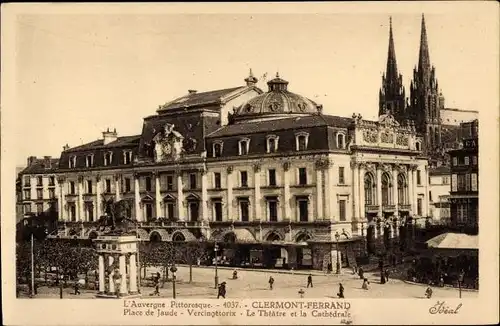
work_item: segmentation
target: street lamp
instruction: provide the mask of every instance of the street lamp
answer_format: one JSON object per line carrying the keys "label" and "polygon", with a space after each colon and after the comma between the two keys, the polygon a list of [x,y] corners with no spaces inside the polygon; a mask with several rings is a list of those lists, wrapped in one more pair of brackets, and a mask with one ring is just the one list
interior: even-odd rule
{"label": "street lamp", "polygon": [[463,297],[462,296],[462,293],[461,286],[463,282],[464,277],[464,273],[462,270],[459,274],[458,278],[459,292],[459,298]]}
{"label": "street lamp", "polygon": [[219,249],[218,245],[216,242],[214,247],[215,257],[215,278],[214,276],[215,284],[215,289],[219,288],[218,287],[218,257],[217,253]]}
{"label": "street lamp", "polygon": [[336,245],[336,255],[337,259],[336,264],[336,274],[340,274],[340,268],[339,251],[339,247],[338,249],[340,235],[339,234],[338,232],[335,233]]}
{"label": "street lamp", "polygon": [[63,282],[64,276],[61,272],[61,274],[59,274],[59,283],[60,295],[60,299],[63,299]]}
{"label": "street lamp", "polygon": [[176,274],[177,268],[174,263],[174,265],[171,266],[170,270],[172,273],[172,283],[173,299],[176,299],[176,287],[175,289],[176,283]]}

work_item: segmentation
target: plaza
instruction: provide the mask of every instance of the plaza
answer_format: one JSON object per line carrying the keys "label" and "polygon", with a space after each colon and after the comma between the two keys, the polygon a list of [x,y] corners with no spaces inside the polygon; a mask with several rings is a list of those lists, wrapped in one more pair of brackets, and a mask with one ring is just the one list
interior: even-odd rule
{"label": "plaza", "polygon": [[[342,274],[323,274],[317,271],[312,271],[313,283],[314,288],[306,288],[308,272],[303,271],[295,273],[278,273],[274,271],[246,270],[238,270],[238,279],[232,280],[233,269],[218,269],[219,282],[227,282],[227,299],[282,298],[300,298],[298,291],[304,289],[304,298],[335,298],[338,291],[339,283],[343,284],[345,290],[344,294],[346,299],[355,298],[383,299],[406,298],[424,299],[425,285],[407,283],[397,279],[391,279],[385,284],[379,284],[379,277],[373,273],[365,273],[370,283],[369,290],[361,289],[362,281],[349,270],[344,270]],[[193,267],[193,282],[189,284],[189,267],[179,266],[177,271],[176,294],[176,299],[217,299],[217,291],[214,287],[214,268]],[[145,286],[141,287],[142,299],[172,298],[172,282],[166,282],[160,289],[160,296],[151,296],[155,288]],[[459,298],[459,288],[442,287],[433,287],[433,298]],[[72,287],[64,289],[63,298],[68,299],[94,299],[97,291],[81,289],[81,295],[75,295]],[[59,298],[59,287],[38,287],[37,298]],[[478,291],[462,290],[462,298],[478,298]],[[275,281],[273,290],[269,290],[268,279],[272,275]],[[157,268],[150,268],[146,274],[150,275],[157,272]],[[20,297],[28,297],[23,292]]]}

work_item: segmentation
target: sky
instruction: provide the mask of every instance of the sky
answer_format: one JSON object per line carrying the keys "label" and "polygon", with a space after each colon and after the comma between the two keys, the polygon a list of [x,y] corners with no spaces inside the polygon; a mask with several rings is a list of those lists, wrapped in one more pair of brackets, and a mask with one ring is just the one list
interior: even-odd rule
{"label": "sky", "polygon": [[[26,14],[17,16],[15,27],[15,119],[13,131],[16,165],[25,165],[28,155],[59,157],[63,145],[77,146],[100,138],[105,128],[115,128],[120,136],[140,134],[144,117],[154,114],[158,106],[195,89],[200,92],[243,85],[251,67],[256,77],[272,78],[278,70],[281,77],[289,81],[289,90],[303,95],[323,105],[326,114],[350,116],[355,112],[367,119],[375,119],[378,112],[378,96],[382,74],[386,66],[390,15],[392,19],[398,67],[409,96],[409,85],[418,57],[422,9],[409,12],[394,12],[390,11],[362,12],[283,14],[276,13],[172,14],[80,14]],[[439,85],[446,100],[446,107],[477,110],[481,113],[497,108],[495,100],[498,96],[498,42],[497,27],[475,11],[430,11],[425,13],[431,63],[435,66]],[[257,86],[267,91],[266,80],[262,79]]]}

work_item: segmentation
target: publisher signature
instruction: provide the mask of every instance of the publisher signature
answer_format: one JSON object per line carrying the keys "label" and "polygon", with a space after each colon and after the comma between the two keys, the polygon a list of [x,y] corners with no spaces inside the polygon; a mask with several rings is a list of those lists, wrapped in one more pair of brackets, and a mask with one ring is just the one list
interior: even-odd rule
{"label": "publisher signature", "polygon": [[429,313],[432,314],[458,314],[459,311],[462,306],[462,303],[460,303],[455,307],[448,306],[445,301],[437,301],[437,303],[430,308],[429,309]]}

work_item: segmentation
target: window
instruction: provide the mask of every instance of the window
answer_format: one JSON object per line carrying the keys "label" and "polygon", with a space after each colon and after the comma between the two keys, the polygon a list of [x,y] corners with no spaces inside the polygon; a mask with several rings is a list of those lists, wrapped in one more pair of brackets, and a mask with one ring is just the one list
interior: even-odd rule
{"label": "window", "polygon": [[370,173],[366,173],[364,179],[364,185],[365,201],[365,205],[373,205],[375,201],[374,196],[375,195],[373,190],[374,186],[374,182],[373,177]]}
{"label": "window", "polygon": [[38,176],[37,179],[37,186],[43,186],[43,178],[42,176]]}
{"label": "window", "polygon": [[94,207],[92,203],[87,203],[85,206],[86,214],[88,222],[89,221],[93,221],[94,219]]}
{"label": "window", "polygon": [[55,189],[49,189],[49,199],[54,199],[55,197]]}
{"label": "window", "polygon": [[69,210],[70,220],[72,221],[76,221],[76,206],[73,204],[69,206]]}
{"label": "window", "polygon": [[299,168],[299,185],[307,185],[307,173],[306,168]]}
{"label": "window", "polygon": [[24,190],[24,200],[30,200],[31,198],[31,190],[27,189],[29,190]]}
{"label": "window", "polygon": [[25,176],[24,179],[24,185],[25,187],[29,187],[30,185],[30,176]]}
{"label": "window", "polygon": [[38,203],[36,206],[37,215],[38,214],[42,214],[43,212],[43,205],[42,203]]}
{"label": "window", "polygon": [[241,139],[239,142],[239,155],[247,155],[249,152],[249,147],[250,139],[244,138],[246,139]]}
{"label": "window", "polygon": [[269,217],[269,221],[276,222],[278,221],[278,203],[276,199],[277,198],[274,198],[269,200],[268,201]]}
{"label": "window", "polygon": [[69,168],[75,168],[76,166],[76,156],[70,156],[69,161]]}
{"label": "window", "polygon": [[214,172],[214,188],[219,189],[221,188],[221,174],[218,172]]}
{"label": "window", "polygon": [[452,161],[452,165],[455,166],[459,165],[458,164],[458,160],[457,157],[453,157]]}
{"label": "window", "polygon": [[37,199],[43,199],[43,189],[37,189]]}
{"label": "window", "polygon": [[125,183],[125,192],[130,192],[131,190],[131,180],[130,178],[126,178],[124,179]]}
{"label": "window", "polygon": [[417,185],[421,185],[421,180],[422,182],[421,177],[421,171],[419,170],[416,171],[417,177]]}
{"label": "window", "polygon": [[465,165],[469,165],[469,158],[470,157],[466,156],[464,158],[464,163]]}
{"label": "window", "polygon": [[174,176],[169,174],[170,175],[166,175],[166,186],[168,191],[170,191],[174,189]]}
{"label": "window", "polygon": [[244,199],[246,200],[240,200],[240,215],[241,221],[249,221],[249,204],[248,200]]}
{"label": "window", "polygon": [[148,191],[152,191],[152,185],[151,178],[150,176],[146,176],[145,179],[145,190]]}
{"label": "window", "polygon": [[153,217],[153,205],[150,203],[145,203],[145,212],[146,218],[148,221],[152,219]]}
{"label": "window", "polygon": [[345,184],[345,178],[344,171],[344,167],[339,167],[338,171],[339,175],[339,184]]}
{"label": "window", "polygon": [[222,153],[222,150],[223,146],[222,142],[215,142],[213,145],[213,157],[221,157]]}
{"label": "window", "polygon": [[478,185],[477,174],[476,173],[472,173],[471,176],[471,191],[478,191]]}
{"label": "window", "polygon": [[464,191],[465,189],[465,175],[461,174],[457,176],[457,185],[458,191]]}
{"label": "window", "polygon": [[86,158],[86,167],[93,167],[93,157],[95,157],[91,154],[89,155],[87,155]]}
{"label": "window", "polygon": [[417,214],[418,216],[422,216],[422,200],[423,199],[419,198],[417,200]]}
{"label": "window", "polygon": [[268,180],[269,186],[275,186],[277,185],[276,180],[276,170],[274,169],[269,169],[268,172]]}
{"label": "window", "polygon": [[465,222],[466,216],[467,214],[466,205],[462,204],[459,204],[457,210],[457,221],[461,223]]}
{"label": "window", "polygon": [[111,193],[112,189],[111,191],[111,180],[109,179],[105,179],[105,192],[107,193]]}
{"label": "window", "polygon": [[199,215],[199,206],[197,202],[190,202],[189,205],[189,210],[190,220],[193,221],[198,221]]}
{"label": "window", "polygon": [[75,183],[74,181],[70,181],[69,184],[69,193],[72,195],[76,194],[75,193]]}
{"label": "window", "polygon": [[337,148],[338,148],[342,149],[345,148],[345,135],[341,133],[337,134]]}
{"label": "window", "polygon": [[302,222],[307,222],[308,220],[308,200],[306,199],[300,199],[298,200],[299,216],[299,221]]}
{"label": "window", "polygon": [[174,220],[175,219],[174,210],[174,203],[170,201],[171,202],[166,202],[166,210],[165,214],[166,218],[170,220]]}
{"label": "window", "polygon": [[86,189],[88,194],[92,194],[93,188],[92,190],[93,186],[92,188],[93,184],[92,186],[92,180],[87,180],[87,185]]}
{"label": "window", "polygon": [[389,174],[385,173],[382,176],[382,183],[381,188],[382,194],[382,205],[389,205],[391,202],[390,180]]}
{"label": "window", "polygon": [[214,213],[215,221],[222,221],[222,202],[219,200],[214,202]]}
{"label": "window", "polygon": [[28,203],[23,205],[24,214],[28,214],[31,213],[31,204]]}
{"label": "window", "polygon": [[473,165],[477,165],[478,163],[477,156],[473,156],[472,159],[472,163]]}
{"label": "window", "polygon": [[444,176],[442,180],[443,185],[445,185],[449,184],[449,178],[450,177]]}
{"label": "window", "polygon": [[193,173],[189,175],[190,187],[190,189],[196,189],[197,185],[196,174]]}
{"label": "window", "polygon": [[306,133],[300,133],[296,134],[296,150],[299,151],[303,151],[307,149],[308,143],[308,136],[310,136]]}
{"label": "window", "polygon": [[342,221],[346,221],[346,200],[339,200],[339,220]]}
{"label": "window", "polygon": [[470,176],[471,175],[467,173],[465,177],[465,180],[466,184],[465,189],[466,191],[470,191],[471,187]]}
{"label": "window", "polygon": [[421,150],[421,146],[420,142],[416,142],[416,150],[419,151]]}
{"label": "window", "polygon": [[123,160],[124,158],[124,164],[130,164],[132,161],[132,152],[130,151],[124,151],[124,155]]}
{"label": "window", "polygon": [[49,179],[49,186],[55,186],[55,178],[54,176],[50,176]]}
{"label": "window", "polygon": [[457,190],[457,174],[453,174],[452,176],[451,183],[451,190],[452,192],[456,192]]}
{"label": "window", "polygon": [[248,187],[248,176],[247,171],[241,171],[240,174],[241,187]]}
{"label": "window", "polygon": [[271,135],[267,137],[267,153],[272,153],[277,152],[278,147],[278,143],[279,137],[274,135]]}
{"label": "window", "polygon": [[112,161],[112,156],[113,156],[112,152],[106,152],[104,156],[104,165],[106,166],[111,165]]}
{"label": "window", "polygon": [[432,198],[432,193],[433,192],[429,191],[429,201],[433,202],[431,201],[433,201]]}

